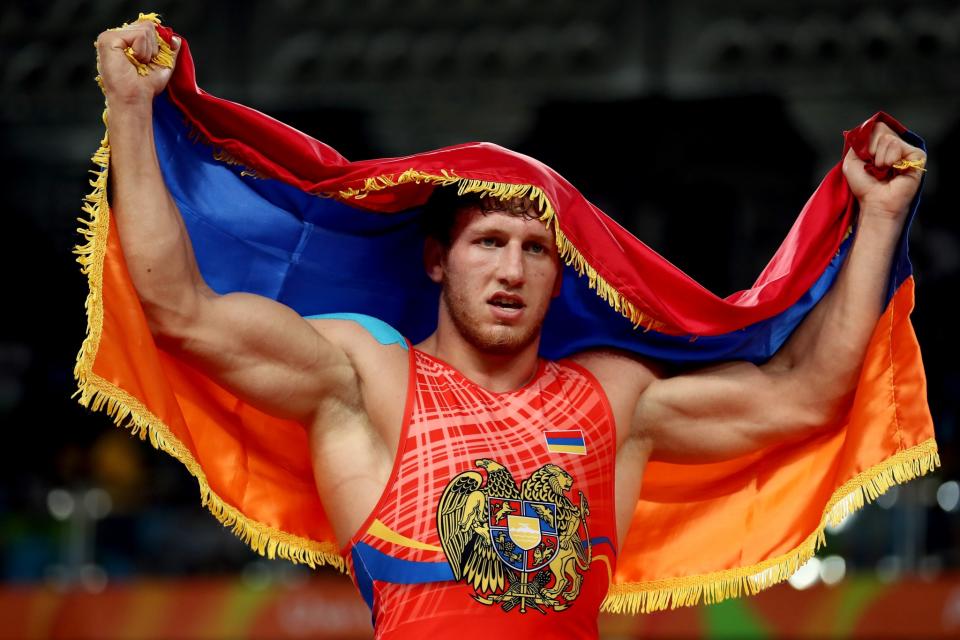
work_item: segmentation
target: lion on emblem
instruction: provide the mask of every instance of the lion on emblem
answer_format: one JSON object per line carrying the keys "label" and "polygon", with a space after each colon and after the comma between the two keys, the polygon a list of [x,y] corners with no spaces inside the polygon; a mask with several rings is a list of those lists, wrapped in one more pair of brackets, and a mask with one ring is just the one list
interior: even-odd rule
{"label": "lion on emblem", "polygon": [[[577,598],[584,577],[576,570],[585,571],[590,567],[589,540],[586,551],[579,534],[581,520],[586,526],[586,518],[589,514],[589,509],[584,496],[580,493],[581,507],[576,507],[564,494],[572,488],[573,478],[557,465],[548,464],[534,472],[531,477],[523,482],[521,492],[525,499],[541,501],[552,500],[557,506],[557,528],[559,540],[559,549],[548,565],[554,577],[554,586],[543,591],[553,599],[562,594],[567,603]],[[569,590],[564,591],[568,584],[572,585]]]}

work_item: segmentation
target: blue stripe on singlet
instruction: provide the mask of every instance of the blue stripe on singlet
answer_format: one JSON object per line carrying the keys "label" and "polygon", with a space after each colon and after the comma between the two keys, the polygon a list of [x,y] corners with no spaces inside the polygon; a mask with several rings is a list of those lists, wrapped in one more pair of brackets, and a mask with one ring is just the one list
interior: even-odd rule
{"label": "blue stripe on singlet", "polygon": [[371,579],[401,584],[413,584],[451,580],[455,579],[447,561],[431,562],[422,562],[399,559],[384,553],[363,542],[357,542],[352,552],[354,559],[359,558]]}
{"label": "blue stripe on singlet", "polygon": [[[597,537],[590,539],[589,544],[594,547],[603,544],[607,544],[610,548],[615,558],[618,552],[610,539],[606,537]],[[582,544],[585,549],[588,543],[589,542],[583,540]]]}

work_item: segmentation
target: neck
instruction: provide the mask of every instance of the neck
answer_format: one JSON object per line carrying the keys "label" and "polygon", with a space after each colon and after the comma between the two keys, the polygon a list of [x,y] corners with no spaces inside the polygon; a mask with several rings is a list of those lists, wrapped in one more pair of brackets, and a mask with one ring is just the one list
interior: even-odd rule
{"label": "neck", "polygon": [[440,323],[436,331],[420,344],[416,348],[449,364],[475,383],[490,391],[497,392],[505,392],[518,389],[530,381],[536,373],[538,366],[538,356],[539,336],[527,346],[515,352],[504,354],[483,350],[466,341],[451,323]]}

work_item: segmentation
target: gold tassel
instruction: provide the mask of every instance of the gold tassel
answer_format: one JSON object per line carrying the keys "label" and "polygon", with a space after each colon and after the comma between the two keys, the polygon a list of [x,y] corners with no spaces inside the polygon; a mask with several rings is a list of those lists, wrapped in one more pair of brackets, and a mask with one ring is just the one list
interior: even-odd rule
{"label": "gold tassel", "polygon": [[[213,158],[218,161],[222,162],[229,165],[243,167],[239,175],[250,177],[256,179],[265,179],[264,175],[246,166],[235,158],[228,152],[222,148],[216,147],[213,152]],[[191,126],[191,133],[195,142],[204,138],[202,134]]]}
{"label": "gold tassel", "polygon": [[916,169],[921,172],[926,172],[925,164],[925,160],[921,159],[914,160],[902,159],[891,165],[896,170],[905,171],[909,169]]}
{"label": "gold tassel", "polygon": [[820,524],[798,547],[783,555],[754,565],[697,576],[687,576],[648,582],[611,584],[600,610],[616,613],[646,613],[700,604],[712,604],[731,598],[755,594],[789,578],[825,544],[825,530],[828,525],[835,525],[881,495],[894,485],[901,484],[933,471],[940,463],[935,440],[931,439],[900,452],[849,480],[836,490],[824,509]]}

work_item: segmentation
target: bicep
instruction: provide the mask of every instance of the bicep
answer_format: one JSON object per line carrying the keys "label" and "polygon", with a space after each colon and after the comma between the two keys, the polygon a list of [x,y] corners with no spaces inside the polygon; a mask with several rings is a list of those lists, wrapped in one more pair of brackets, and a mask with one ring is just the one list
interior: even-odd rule
{"label": "bicep", "polygon": [[222,296],[208,295],[197,306],[194,315],[176,334],[161,341],[161,346],[182,356],[189,362],[244,401],[272,415],[304,421],[308,419],[323,397],[333,394],[348,395],[354,384],[355,371],[344,350],[289,307],[264,297],[247,293],[233,293]]}
{"label": "bicep", "polygon": [[788,370],[761,367],[745,362],[732,362],[676,377],[656,380],[647,388],[638,401],[634,418],[635,433],[650,441],[651,459],[682,463],[716,462],[756,451],[772,444],[806,433],[819,422],[814,407],[801,389],[793,388]]}

